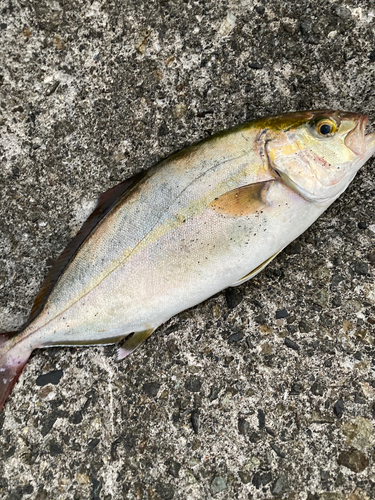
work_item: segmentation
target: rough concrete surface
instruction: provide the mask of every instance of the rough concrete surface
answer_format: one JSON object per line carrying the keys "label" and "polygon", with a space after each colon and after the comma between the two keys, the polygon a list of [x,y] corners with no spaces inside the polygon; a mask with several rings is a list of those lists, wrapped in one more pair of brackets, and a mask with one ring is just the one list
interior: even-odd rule
{"label": "rough concrete surface", "polygon": [[[297,241],[292,244],[260,275],[237,289],[230,289],[168,321],[136,354],[117,364],[114,347],[56,348],[34,352],[0,418],[0,499],[134,499],[153,500],[212,499],[367,500],[375,498],[374,416],[375,376],[375,259],[374,158],[363,168],[345,194]],[[328,107],[365,112],[375,122],[375,8],[372,0],[228,1],[0,0],[0,161],[0,331],[17,330],[26,320],[39,287],[49,267],[93,208],[97,196],[113,185],[175,151],[212,133],[253,118],[282,111]]]}

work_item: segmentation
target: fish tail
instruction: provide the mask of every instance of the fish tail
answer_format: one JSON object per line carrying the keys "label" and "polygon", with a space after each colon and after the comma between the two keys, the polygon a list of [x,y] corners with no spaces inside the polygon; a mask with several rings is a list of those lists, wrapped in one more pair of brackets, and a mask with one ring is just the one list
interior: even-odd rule
{"label": "fish tail", "polygon": [[18,332],[13,332],[9,333],[0,334],[0,412],[2,409],[5,402],[10,394],[31,354],[31,350],[26,350],[17,342],[15,338],[18,334]]}

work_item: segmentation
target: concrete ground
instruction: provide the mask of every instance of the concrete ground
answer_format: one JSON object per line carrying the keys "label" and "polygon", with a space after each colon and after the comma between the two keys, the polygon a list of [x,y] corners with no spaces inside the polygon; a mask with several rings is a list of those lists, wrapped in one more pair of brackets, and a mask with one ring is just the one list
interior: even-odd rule
{"label": "concrete ground", "polygon": [[[56,348],[34,352],[0,418],[0,498],[8,500],[132,499],[155,500],[211,499],[368,500],[375,498],[374,409],[375,393],[375,266],[374,158],[360,172],[346,193],[307,231],[254,280],[220,294],[167,322],[136,354],[117,364],[114,347]],[[25,322],[44,275],[92,209],[99,194],[134,173],[148,167],[167,155],[212,133],[253,118],[285,111],[325,107],[362,111],[375,121],[375,8],[372,0],[322,1],[239,1],[1,0],[0,5],[0,331],[16,330]]]}

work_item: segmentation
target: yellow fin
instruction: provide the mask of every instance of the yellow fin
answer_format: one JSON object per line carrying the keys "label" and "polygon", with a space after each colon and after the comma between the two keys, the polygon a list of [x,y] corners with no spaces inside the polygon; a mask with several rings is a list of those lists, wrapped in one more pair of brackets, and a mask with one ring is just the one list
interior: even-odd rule
{"label": "yellow fin", "polygon": [[152,333],[153,333],[154,329],[149,329],[143,331],[132,334],[127,337],[118,351],[117,360],[120,361],[126,357],[142,345]]}
{"label": "yellow fin", "polygon": [[274,181],[268,181],[264,182],[260,182],[234,189],[222,195],[211,203],[209,206],[211,208],[216,212],[223,214],[238,216],[242,216],[250,214],[263,209],[267,206],[266,202],[263,199],[263,192],[269,185],[269,183]]}
{"label": "yellow fin", "polygon": [[231,287],[238,286],[254,277],[266,267],[280,252],[281,251],[277,252],[258,266],[253,270],[242,278],[231,285]]}

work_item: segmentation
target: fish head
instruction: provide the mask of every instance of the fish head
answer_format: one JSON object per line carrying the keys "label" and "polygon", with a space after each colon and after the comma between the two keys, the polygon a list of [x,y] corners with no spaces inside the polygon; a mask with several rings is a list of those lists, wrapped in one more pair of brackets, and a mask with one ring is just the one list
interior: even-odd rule
{"label": "fish head", "polygon": [[267,118],[261,126],[265,140],[265,147],[269,164],[273,171],[281,177],[283,182],[307,200],[316,203],[331,203],[345,190],[360,168],[375,152],[375,132],[366,136],[365,130],[368,120],[366,116],[361,114],[330,110],[318,110],[282,114]]}

